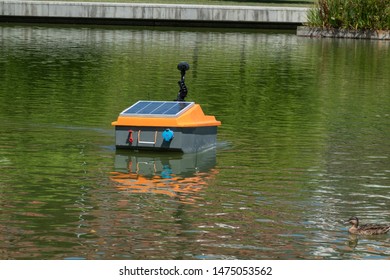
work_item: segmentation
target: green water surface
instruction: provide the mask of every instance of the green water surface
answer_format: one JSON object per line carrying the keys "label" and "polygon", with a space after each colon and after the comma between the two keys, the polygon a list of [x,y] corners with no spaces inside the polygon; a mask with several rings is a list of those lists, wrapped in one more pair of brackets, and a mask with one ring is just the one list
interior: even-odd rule
{"label": "green water surface", "polygon": [[[108,28],[110,27],[0,25],[0,259],[388,259],[390,255],[390,236],[359,238],[349,235],[343,221],[356,214],[363,222],[390,223],[390,54],[388,41],[343,40],[299,38],[292,33],[238,30]],[[176,97],[180,75],[176,68],[178,61],[188,61],[191,67],[186,76],[189,93],[187,100],[199,103],[207,114],[215,115],[221,122],[216,149],[200,154],[191,155],[115,151],[114,129],[111,124],[122,110],[139,100],[171,100]]]}

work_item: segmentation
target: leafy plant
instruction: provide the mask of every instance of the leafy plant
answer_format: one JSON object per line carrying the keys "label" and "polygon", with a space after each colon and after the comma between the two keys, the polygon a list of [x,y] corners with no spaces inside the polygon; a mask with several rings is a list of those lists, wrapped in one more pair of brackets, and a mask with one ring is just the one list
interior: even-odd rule
{"label": "leafy plant", "polygon": [[390,0],[318,0],[313,8],[309,10],[308,17],[308,25],[313,27],[349,29],[358,30],[390,30]]}

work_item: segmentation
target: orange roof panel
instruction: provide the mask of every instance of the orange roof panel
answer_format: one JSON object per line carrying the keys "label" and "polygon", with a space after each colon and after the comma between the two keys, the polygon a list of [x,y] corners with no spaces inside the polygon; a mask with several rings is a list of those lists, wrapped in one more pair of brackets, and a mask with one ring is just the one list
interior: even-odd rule
{"label": "orange roof panel", "polygon": [[150,116],[140,115],[141,116],[133,115],[131,116],[124,114],[119,115],[117,121],[112,122],[112,126],[140,126],[163,127],[193,127],[216,126],[220,126],[221,122],[216,120],[214,116],[205,115],[199,104],[195,104],[181,114],[175,117],[154,116]]}

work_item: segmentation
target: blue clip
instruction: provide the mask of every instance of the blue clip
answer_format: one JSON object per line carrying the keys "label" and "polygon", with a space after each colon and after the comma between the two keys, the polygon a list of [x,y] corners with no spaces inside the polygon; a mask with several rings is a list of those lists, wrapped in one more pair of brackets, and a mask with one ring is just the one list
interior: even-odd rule
{"label": "blue clip", "polygon": [[174,132],[168,128],[167,129],[166,128],[162,134],[162,138],[163,136],[164,141],[169,142],[174,138]]}

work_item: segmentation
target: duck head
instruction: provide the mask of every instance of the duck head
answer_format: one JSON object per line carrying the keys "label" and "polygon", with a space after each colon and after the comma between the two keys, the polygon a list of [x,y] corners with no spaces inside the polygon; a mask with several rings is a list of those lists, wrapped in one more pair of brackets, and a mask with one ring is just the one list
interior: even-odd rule
{"label": "duck head", "polygon": [[347,222],[346,220],[346,224],[350,224],[355,227],[358,227],[359,225],[359,219],[356,217],[351,217]]}

